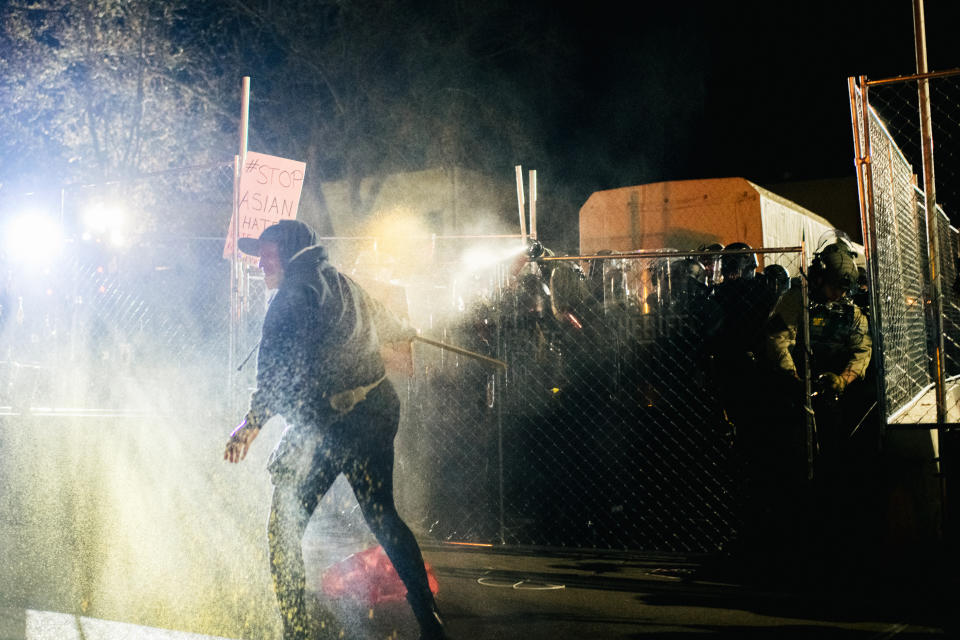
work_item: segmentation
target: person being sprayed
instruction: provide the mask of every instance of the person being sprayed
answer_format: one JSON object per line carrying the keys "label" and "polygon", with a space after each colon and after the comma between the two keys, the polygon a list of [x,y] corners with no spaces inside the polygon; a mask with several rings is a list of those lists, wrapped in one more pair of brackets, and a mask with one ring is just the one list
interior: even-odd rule
{"label": "person being sprayed", "polygon": [[379,344],[411,340],[416,334],[329,263],[325,248],[318,245],[315,230],[298,220],[284,220],[264,230],[259,239],[240,239],[239,250],[258,257],[267,288],[278,290],[265,315],[258,355],[256,390],[252,393],[248,413],[228,439],[223,459],[235,464],[243,460],[262,427],[273,415],[282,415],[288,426],[269,458],[268,467],[274,488],[268,526],[270,568],[282,621],[284,640],[349,637],[322,606],[316,618],[305,607],[305,573],[301,542],[308,523],[319,502],[342,473],[354,491],[365,520],[390,559],[407,590],[407,598],[420,627],[422,640],[441,640],[448,637],[430,589],[422,555],[414,535],[396,511],[393,493],[394,441],[398,428],[400,404],[396,391],[386,376]]}

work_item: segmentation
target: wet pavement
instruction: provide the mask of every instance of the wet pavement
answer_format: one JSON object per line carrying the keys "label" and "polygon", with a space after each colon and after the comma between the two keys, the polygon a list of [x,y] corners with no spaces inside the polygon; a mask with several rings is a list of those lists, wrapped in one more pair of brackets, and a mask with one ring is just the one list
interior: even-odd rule
{"label": "wet pavement", "polygon": [[[425,551],[426,560],[434,569],[440,582],[438,600],[454,640],[495,640],[602,639],[692,636],[706,634],[728,638],[907,638],[947,634],[945,594],[923,595],[923,588],[910,593],[869,589],[862,584],[823,584],[813,588],[781,587],[727,579],[731,567],[710,567],[708,563],[670,556],[645,557],[583,552],[565,553],[535,550],[460,549],[434,546]],[[395,626],[400,638],[417,638],[412,618],[399,604],[384,607],[363,625],[366,638],[387,638]]]}
{"label": "wet pavement", "polygon": [[[265,528],[271,488],[262,469],[270,447],[261,447],[241,466],[222,465],[222,433],[214,428],[199,433],[194,425],[172,423],[157,431],[151,423],[98,421],[96,430],[81,422],[0,423],[0,443],[5,457],[0,469],[0,640],[201,640],[207,638],[278,640],[279,632],[265,554]],[[946,565],[933,556],[917,563],[894,554],[878,555],[860,570],[840,569],[828,562],[794,558],[794,570],[772,577],[766,562],[745,563],[701,557],[513,547],[470,547],[432,542],[423,536],[424,554],[439,582],[438,601],[454,640],[554,640],[672,638],[706,634],[723,638],[884,638],[955,637],[958,587]],[[355,517],[320,516],[312,520],[304,546],[310,592],[317,595],[324,568],[373,543]],[[415,640],[419,634],[405,601],[371,604],[343,599],[334,607],[357,640]],[[157,456],[156,451],[176,452],[176,456]]]}
{"label": "wet pavement", "polygon": [[[928,583],[898,589],[888,585],[840,584],[827,582],[814,588],[780,587],[723,578],[730,568],[678,556],[641,556],[610,553],[437,545],[424,547],[425,558],[439,580],[438,601],[446,619],[452,640],[520,640],[666,638],[708,635],[725,638],[889,638],[952,637],[950,603],[957,592],[947,593]],[[0,610],[0,640],[201,640],[224,637],[258,638],[257,633],[225,636],[199,634],[190,629],[158,629],[131,619],[109,621],[82,614],[46,610],[5,600]],[[374,604],[344,598],[334,603],[335,612],[358,640],[418,638],[416,624],[404,601]],[[317,577],[318,544],[308,547],[308,565]],[[331,544],[325,552],[335,556],[337,544]],[[310,593],[318,595],[316,577]]]}

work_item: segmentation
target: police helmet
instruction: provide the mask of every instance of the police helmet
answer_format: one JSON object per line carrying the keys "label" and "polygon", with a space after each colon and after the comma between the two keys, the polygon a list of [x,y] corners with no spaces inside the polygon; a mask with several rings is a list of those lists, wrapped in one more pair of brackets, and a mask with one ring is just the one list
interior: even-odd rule
{"label": "police helmet", "polygon": [[790,287],[790,276],[788,270],[780,264],[771,264],[766,266],[763,272],[764,283],[769,287],[769,289],[777,295],[781,295],[787,291]]}
{"label": "police helmet", "polygon": [[828,245],[815,255],[811,270],[811,275],[820,278],[826,283],[836,287],[845,292],[852,293],[857,287],[860,274],[854,259],[854,254],[847,243],[839,240]]}
{"label": "police helmet", "polygon": [[675,260],[670,265],[671,280],[677,283],[684,282],[687,278],[702,286],[706,286],[708,278],[707,269],[701,261],[693,257],[688,257]]}
{"label": "police helmet", "polygon": [[527,243],[526,254],[529,259],[534,260],[543,256],[547,251],[543,245],[537,240],[531,237],[527,237]]}
{"label": "police helmet", "polygon": [[719,280],[720,272],[720,254],[718,253],[724,249],[723,245],[719,243],[713,243],[711,244],[701,244],[696,250],[699,252],[713,252],[712,255],[701,256],[699,260],[704,267],[706,272],[706,285],[714,285]]}
{"label": "police helmet", "polygon": [[[739,278],[753,278],[758,265],[757,257],[755,253],[733,253],[729,254],[725,253],[722,257],[721,262],[721,273],[724,279]],[[742,242],[737,242],[727,245],[724,251],[738,251],[751,249],[749,244]]]}
{"label": "police helmet", "polygon": [[708,252],[713,252],[722,251],[725,247],[720,243],[712,243],[710,244],[701,244],[697,249],[697,251]]}

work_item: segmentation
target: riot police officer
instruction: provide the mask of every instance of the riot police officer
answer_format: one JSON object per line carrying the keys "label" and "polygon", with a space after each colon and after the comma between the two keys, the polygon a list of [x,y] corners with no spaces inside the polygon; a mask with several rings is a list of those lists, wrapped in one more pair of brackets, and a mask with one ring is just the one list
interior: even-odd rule
{"label": "riot police officer", "polygon": [[[808,274],[810,303],[809,310],[811,358],[811,378],[816,381],[820,391],[838,396],[842,395],[850,385],[864,378],[871,358],[872,342],[869,334],[867,319],[860,307],[853,303],[851,296],[857,286],[859,275],[853,252],[845,242],[839,240],[828,245],[816,254]],[[791,287],[780,300],[771,319],[766,339],[766,354],[777,370],[789,379],[800,381],[800,376],[795,358],[798,333],[803,317],[803,301],[800,287]]]}
{"label": "riot police officer", "polygon": [[749,383],[757,377],[756,353],[762,345],[763,330],[779,294],[769,288],[764,278],[757,278],[758,258],[747,243],[740,242],[728,244],[720,261],[721,278],[713,288],[711,296],[711,311],[715,316],[708,326],[708,347],[712,356],[719,396],[727,417],[736,425],[742,426],[753,419],[754,408],[753,389]]}
{"label": "riot police officer", "polygon": [[[776,575],[778,579],[810,580],[815,563],[809,562],[827,547],[823,514],[837,514],[839,502],[822,500],[837,483],[832,480],[810,482],[808,419],[803,351],[804,295],[799,279],[784,287],[783,274],[773,270],[768,286],[780,296],[761,333],[760,350],[749,406],[753,419],[742,423],[736,434],[737,449],[742,457],[745,493],[744,528],[739,540],[748,561],[761,574]],[[808,272],[809,304],[810,375],[816,384],[814,433],[822,454],[815,457],[815,466],[820,468],[828,452],[832,460],[840,460],[837,443],[846,439],[849,431],[844,430],[844,395],[863,383],[870,360],[871,344],[865,315],[850,299],[858,274],[853,251],[845,241],[835,241],[818,250]]]}

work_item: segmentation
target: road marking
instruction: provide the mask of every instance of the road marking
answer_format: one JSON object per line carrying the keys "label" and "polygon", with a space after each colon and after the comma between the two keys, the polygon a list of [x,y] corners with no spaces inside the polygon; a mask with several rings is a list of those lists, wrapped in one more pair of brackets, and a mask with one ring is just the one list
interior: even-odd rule
{"label": "road marking", "polygon": [[558,590],[566,588],[564,584],[550,583],[523,579],[501,578],[484,576],[477,579],[478,584],[485,586],[499,588],[511,588],[517,590]]}
{"label": "road marking", "polygon": [[110,621],[64,613],[30,610],[26,610],[26,640],[232,640],[222,637],[148,627],[124,622]]}

